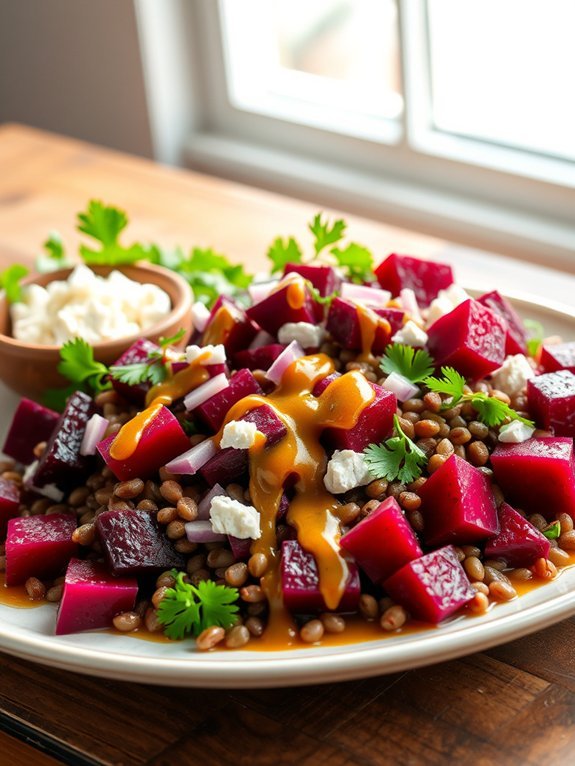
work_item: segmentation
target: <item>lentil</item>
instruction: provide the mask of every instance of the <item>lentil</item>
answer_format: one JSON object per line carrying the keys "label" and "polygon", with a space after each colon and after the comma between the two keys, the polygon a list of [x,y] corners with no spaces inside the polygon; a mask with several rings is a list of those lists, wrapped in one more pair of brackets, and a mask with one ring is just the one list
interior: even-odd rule
{"label": "lentil", "polygon": [[467,457],[470,463],[476,467],[485,465],[489,459],[489,451],[486,445],[481,441],[475,441],[467,446]]}
{"label": "lentil", "polygon": [[141,494],[144,490],[144,482],[138,478],[118,483],[114,488],[114,494],[122,499],[132,499]]}
{"label": "lentil", "polygon": [[454,447],[451,441],[447,438],[442,438],[436,446],[436,454],[443,455],[447,457],[451,456],[454,451]]}
{"label": "lentil", "polygon": [[557,568],[551,561],[541,557],[535,563],[531,568],[534,575],[542,579],[554,579],[557,575]]}
{"label": "lentil", "polygon": [[63,584],[57,584],[47,589],[46,594],[46,600],[49,602],[56,603],[60,601],[62,597],[63,593]]}
{"label": "lentil", "polygon": [[226,635],[225,642],[226,647],[230,649],[236,649],[244,646],[250,641],[250,633],[248,629],[245,625],[238,624],[231,628]]}
{"label": "lentil", "polygon": [[392,631],[401,628],[405,623],[407,618],[407,614],[404,608],[399,605],[395,605],[388,608],[382,615],[380,619],[380,624],[383,629],[387,631]]}
{"label": "lentil", "polygon": [[226,568],[233,564],[235,560],[234,556],[231,550],[220,547],[210,551],[207,556],[207,561],[208,567],[216,569],[219,568]]}
{"label": "lentil", "polygon": [[561,513],[558,517],[558,521],[560,522],[561,534],[572,531],[574,529],[574,525],[572,517],[565,513]]}
{"label": "lentil", "polygon": [[185,525],[183,521],[177,519],[170,522],[167,526],[166,531],[167,537],[171,540],[177,540],[185,536]]}
{"label": "lentil", "polygon": [[484,566],[477,556],[469,556],[464,560],[463,565],[466,573],[471,580],[480,581],[484,580],[485,572]]}
{"label": "lentil", "polygon": [[113,619],[113,624],[116,629],[122,632],[131,632],[137,630],[140,626],[142,621],[140,616],[137,612],[131,611],[125,612],[116,615]]}
{"label": "lentil", "polygon": [[183,496],[182,489],[179,483],[170,479],[163,481],[159,489],[160,493],[166,501],[172,504],[176,504]]}
{"label": "lentil", "polygon": [[473,598],[468,604],[470,611],[476,614],[481,614],[485,613],[488,609],[489,605],[489,599],[487,595],[482,592],[477,592]]}
{"label": "lentil", "polygon": [[262,589],[259,585],[248,585],[240,588],[240,598],[245,601],[249,603],[258,603],[266,600],[266,597]]}
{"label": "lentil", "polygon": [[412,492],[404,491],[399,494],[398,500],[401,507],[407,511],[413,511],[418,509],[421,505],[421,498],[416,494]]}
{"label": "lentil", "polygon": [[559,546],[565,550],[575,550],[575,530],[571,530],[561,534],[558,540]]}
{"label": "lentil", "polygon": [[168,589],[165,585],[157,588],[152,597],[152,603],[155,608],[157,608],[162,600],[165,596]]}
{"label": "lentil", "polygon": [[167,525],[176,520],[178,517],[177,509],[174,507],[165,507],[158,511],[157,516],[157,522],[163,525]]}
{"label": "lentil", "polygon": [[210,626],[200,633],[196,640],[197,649],[201,651],[207,651],[212,649],[225,638],[225,630],[219,626]]}
{"label": "lentil", "polygon": [[157,612],[154,608],[148,608],[145,613],[144,620],[145,626],[147,631],[151,633],[155,633],[161,631],[163,628],[162,624],[158,621]]}
{"label": "lentil", "polygon": [[260,578],[266,572],[269,563],[266,555],[262,552],[258,552],[251,556],[248,562],[248,569],[253,578]]}
{"label": "lentil", "polygon": [[172,571],[166,571],[160,574],[156,580],[156,587],[158,588],[163,586],[168,587],[174,587],[176,581],[171,572]]}
{"label": "lentil", "polygon": [[246,619],[245,626],[247,628],[251,635],[255,637],[259,637],[263,634],[264,630],[264,623],[259,617],[251,616]]}
{"label": "lentil", "polygon": [[94,523],[90,523],[86,524],[83,524],[74,530],[72,534],[72,540],[77,543],[84,546],[90,546],[94,542],[96,534],[96,528]]}
{"label": "lentil", "polygon": [[344,618],[339,615],[331,613],[325,613],[319,616],[321,620],[326,633],[337,634],[344,632],[346,626]]}
{"label": "lentil", "polygon": [[190,497],[182,497],[177,500],[176,508],[178,516],[185,521],[193,521],[197,519],[198,515],[198,506],[196,501]]}
{"label": "lentil", "polygon": [[224,576],[227,584],[233,587],[240,587],[244,585],[248,577],[248,570],[247,565],[243,562],[238,562],[233,564],[227,568]]}
{"label": "lentil", "polygon": [[374,620],[378,614],[378,604],[375,598],[369,594],[361,594],[359,602],[359,610],[363,617],[368,620]]}
{"label": "lentil", "polygon": [[25,585],[25,589],[30,600],[43,600],[46,595],[46,587],[37,577],[31,577],[26,580]]}
{"label": "lentil", "polygon": [[302,626],[299,633],[301,640],[307,643],[315,643],[321,640],[324,634],[324,626],[320,619],[313,619]]}
{"label": "lentil", "polygon": [[447,458],[445,455],[433,454],[429,459],[428,466],[428,470],[430,474],[434,473],[437,470],[446,462]]}
{"label": "lentil", "polygon": [[517,593],[511,584],[507,582],[495,580],[489,584],[489,591],[491,598],[497,601],[507,601],[516,597]]}
{"label": "lentil", "polygon": [[571,558],[568,552],[559,548],[551,548],[548,555],[549,560],[556,566],[561,567],[569,565],[571,561]]}

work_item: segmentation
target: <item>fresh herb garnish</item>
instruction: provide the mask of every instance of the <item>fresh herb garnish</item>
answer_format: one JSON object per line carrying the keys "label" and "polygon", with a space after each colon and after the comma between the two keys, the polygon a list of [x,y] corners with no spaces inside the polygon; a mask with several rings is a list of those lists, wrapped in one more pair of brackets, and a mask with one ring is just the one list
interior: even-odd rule
{"label": "fresh herb garnish", "polygon": [[370,444],[363,452],[370,474],[376,479],[385,479],[389,481],[399,480],[403,483],[408,484],[421,476],[422,470],[428,462],[425,453],[402,431],[397,415],[394,415],[394,427],[396,435],[378,445]]}
{"label": "fresh herb garnish", "polygon": [[59,373],[70,381],[72,385],[62,389],[48,389],[44,395],[44,403],[53,409],[62,410],[69,395],[75,391],[80,390],[92,395],[99,393],[110,388],[111,384],[108,379],[109,370],[106,365],[94,359],[93,349],[83,338],[74,338],[63,345],[60,350],[60,361],[57,368]]}
{"label": "fresh herb garnish", "polygon": [[130,264],[149,257],[149,250],[139,243],[126,247],[119,242],[119,236],[128,224],[128,218],[125,212],[112,206],[108,206],[97,200],[91,200],[86,211],[78,215],[78,230],[94,239],[99,245],[99,249],[93,249],[84,245],[80,245],[80,254],[87,265],[113,265]]}
{"label": "fresh herb garnish", "polygon": [[557,520],[547,526],[542,532],[545,537],[550,540],[558,539],[561,533],[561,523]]}
{"label": "fresh herb garnish", "polygon": [[37,271],[41,273],[45,273],[74,265],[67,259],[64,246],[61,236],[58,231],[51,231],[43,245],[46,254],[42,254],[37,257],[35,265]]}
{"label": "fresh herb garnish", "polygon": [[347,245],[344,249],[335,248],[330,251],[336,260],[338,265],[347,270],[347,276],[352,282],[361,283],[373,280],[373,256],[370,250],[356,243],[352,242]]}
{"label": "fresh herb garnish", "polygon": [[173,640],[182,640],[189,632],[196,637],[205,629],[212,626],[219,626],[226,629],[232,627],[236,621],[235,615],[239,608],[236,602],[239,594],[236,589],[207,580],[199,582],[197,586],[184,582],[184,572],[171,571],[176,581],[174,587],[167,589],[157,611],[158,621],[165,626],[163,631],[167,637]]}
{"label": "fresh herb garnish", "polygon": [[292,237],[285,239],[277,237],[269,247],[267,253],[267,257],[271,260],[273,265],[271,271],[272,274],[277,272],[283,270],[288,263],[302,263],[303,259],[303,254],[296,240]]}
{"label": "fresh herb garnish", "polygon": [[215,252],[212,248],[202,248],[194,247],[187,257],[183,257],[174,269],[186,279],[192,288],[196,299],[211,307],[220,295],[226,295],[232,297],[237,297],[252,283],[253,276],[245,272],[243,265],[233,265],[226,256]]}
{"label": "fresh herb garnish", "polygon": [[311,295],[313,300],[317,303],[329,307],[335,298],[339,295],[339,291],[335,291],[327,296],[322,296],[317,288],[308,280],[306,280],[306,284]]}
{"label": "fresh herb garnish", "polygon": [[529,356],[533,358],[536,356],[542,344],[544,337],[544,327],[539,321],[528,319],[524,319],[524,325],[528,332],[527,349]]}
{"label": "fresh herb garnish", "polygon": [[321,213],[317,213],[310,224],[307,225],[314,237],[314,241],[313,245],[316,257],[325,248],[338,242],[343,238],[347,225],[344,220],[340,219],[330,225],[329,220],[323,221]]}
{"label": "fresh herb garnish", "polygon": [[394,372],[400,375],[415,384],[425,381],[433,371],[434,367],[433,359],[427,351],[423,349],[416,349],[407,345],[394,343],[387,346],[385,350],[385,354],[382,358],[380,365],[381,370],[388,375]]}
{"label": "fresh herb garnish", "polygon": [[491,427],[498,426],[504,423],[507,419],[519,421],[533,428],[535,424],[530,420],[522,417],[506,403],[483,392],[465,393],[466,379],[452,367],[441,367],[442,378],[430,377],[426,378],[424,382],[431,391],[447,395],[451,398],[444,404],[444,409],[449,409],[462,402],[469,402],[477,412],[479,420]]}
{"label": "fresh herb garnish", "polygon": [[171,372],[171,364],[173,360],[166,357],[165,349],[169,346],[178,342],[184,335],[185,331],[182,327],[173,337],[159,339],[160,350],[150,351],[145,361],[122,365],[114,365],[110,367],[109,371],[112,378],[129,386],[133,386],[148,382],[153,386],[157,385],[163,382]]}
{"label": "fresh herb garnish", "polygon": [[4,289],[8,302],[13,303],[21,301],[22,295],[21,280],[29,274],[29,269],[21,264],[13,264],[0,273],[0,289]]}

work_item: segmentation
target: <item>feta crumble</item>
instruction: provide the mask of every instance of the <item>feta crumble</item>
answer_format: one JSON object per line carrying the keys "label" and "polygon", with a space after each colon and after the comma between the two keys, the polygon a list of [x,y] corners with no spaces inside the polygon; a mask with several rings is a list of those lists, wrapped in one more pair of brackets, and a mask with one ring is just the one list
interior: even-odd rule
{"label": "feta crumble", "polygon": [[455,284],[451,284],[448,288],[439,291],[437,296],[431,303],[428,310],[426,328],[430,327],[434,322],[452,311],[459,305],[470,298],[469,294],[461,287]]}
{"label": "feta crumble", "polygon": [[226,352],[223,343],[216,345],[208,345],[201,347],[197,345],[191,345],[186,347],[186,360],[189,365],[201,357],[201,365],[204,366],[220,364],[225,364],[226,360]]}
{"label": "feta crumble", "polygon": [[491,380],[494,387],[510,396],[514,396],[520,394],[526,386],[529,379],[534,377],[535,373],[528,360],[523,354],[509,355],[503,363],[502,367],[492,373]]}
{"label": "feta crumble", "polygon": [[500,442],[507,443],[521,443],[531,438],[535,430],[534,428],[518,420],[514,420],[509,423],[501,427],[498,438]]}
{"label": "feta crumble", "polygon": [[261,535],[260,522],[260,514],[253,506],[244,504],[230,497],[224,496],[217,496],[212,499],[210,506],[210,519],[213,531],[220,534],[227,534],[242,539],[259,539]]}
{"label": "feta crumble", "polygon": [[428,338],[427,333],[423,330],[412,320],[408,320],[404,326],[392,337],[392,342],[403,344],[418,348],[423,348],[427,344]]}
{"label": "feta crumble", "polygon": [[220,448],[223,449],[231,447],[235,449],[249,449],[255,443],[257,431],[256,424],[248,421],[237,421],[233,420],[225,425],[220,443]]}
{"label": "feta crumble", "polygon": [[288,344],[294,341],[298,342],[302,348],[315,348],[320,346],[325,336],[325,330],[320,326],[305,322],[298,322],[294,323],[287,323],[280,327],[278,331],[278,341],[283,344]]}
{"label": "feta crumble", "polygon": [[345,450],[336,450],[328,463],[327,469],[324,479],[324,484],[329,493],[336,494],[340,494],[360,486],[364,486],[370,483],[373,479],[369,471],[363,454],[347,449]]}

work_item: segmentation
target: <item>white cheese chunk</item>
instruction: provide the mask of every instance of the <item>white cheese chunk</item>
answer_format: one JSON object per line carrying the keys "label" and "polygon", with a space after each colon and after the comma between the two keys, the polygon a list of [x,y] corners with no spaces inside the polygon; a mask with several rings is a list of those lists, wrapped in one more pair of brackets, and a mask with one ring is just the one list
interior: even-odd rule
{"label": "white cheese chunk", "polygon": [[242,539],[250,538],[255,540],[260,538],[261,534],[260,523],[260,514],[252,505],[245,505],[238,501],[227,496],[217,496],[212,499],[210,506],[210,518],[213,531],[220,534],[227,534]]}
{"label": "white cheese chunk", "polygon": [[226,363],[226,351],[222,343],[215,345],[208,345],[201,347],[197,345],[191,345],[186,348],[186,361],[190,364],[194,362],[201,357],[200,364],[203,366],[221,364]]}
{"label": "white cheese chunk", "polygon": [[392,342],[407,345],[418,348],[423,348],[427,344],[428,338],[427,333],[423,330],[412,320],[408,320],[404,326],[392,337]]}
{"label": "white cheese chunk", "polygon": [[368,470],[366,462],[363,454],[347,449],[345,450],[336,450],[328,463],[327,470],[324,479],[324,484],[327,490],[333,494],[340,494],[357,487],[369,484],[373,479]]}
{"label": "white cheese chunk", "polygon": [[461,287],[455,284],[451,284],[448,288],[439,291],[437,296],[431,303],[428,310],[426,327],[430,327],[433,323],[450,312],[459,305],[470,298],[469,294]]}
{"label": "white cheese chunk", "polygon": [[535,430],[534,428],[525,424],[518,420],[514,420],[507,424],[501,427],[498,438],[500,442],[507,443],[521,443],[531,438]]}
{"label": "white cheese chunk", "polygon": [[225,425],[220,443],[220,448],[223,449],[231,447],[235,449],[249,449],[254,443],[256,439],[257,429],[256,424],[248,421],[237,421],[233,420]]}
{"label": "white cheese chunk", "polygon": [[278,331],[278,338],[279,342],[286,345],[294,341],[298,342],[302,348],[315,348],[320,346],[325,336],[325,330],[320,326],[305,322],[299,322],[295,323],[287,323],[280,327]]}
{"label": "white cheese chunk", "polygon": [[509,355],[503,363],[502,367],[492,373],[491,380],[493,386],[497,389],[511,396],[519,395],[526,386],[529,379],[534,377],[535,373],[528,360],[523,354]]}

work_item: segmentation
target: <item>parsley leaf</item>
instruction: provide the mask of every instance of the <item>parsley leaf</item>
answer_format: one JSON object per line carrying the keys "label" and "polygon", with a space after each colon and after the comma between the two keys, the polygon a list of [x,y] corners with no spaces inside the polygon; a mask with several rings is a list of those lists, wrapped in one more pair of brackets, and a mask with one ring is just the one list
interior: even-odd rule
{"label": "parsley leaf", "polygon": [[394,415],[394,427],[397,435],[378,445],[372,443],[364,450],[364,454],[368,469],[372,476],[377,479],[386,479],[390,481],[398,480],[408,485],[421,475],[423,467],[427,464],[427,458],[424,452],[402,431],[398,417]]}
{"label": "parsley leaf", "polygon": [[323,296],[321,295],[319,290],[308,280],[306,280],[306,284],[309,291],[314,301],[315,302],[321,305],[330,307],[333,301],[338,295],[340,291],[335,291],[329,295]]}
{"label": "parsley leaf", "polygon": [[167,338],[161,336],[158,341],[159,345],[163,349],[171,345],[177,344],[183,337],[185,333],[184,328],[180,328],[174,335]]}
{"label": "parsley leaf", "polygon": [[352,242],[347,245],[345,249],[335,248],[331,249],[331,253],[335,258],[339,266],[347,270],[347,277],[352,281],[358,283],[362,283],[370,281],[374,278],[373,271],[373,256],[370,250],[356,243]]}
{"label": "parsley leaf", "polygon": [[84,245],[80,245],[80,252],[86,264],[113,265],[128,264],[144,259],[149,259],[149,252],[145,247],[138,243],[126,248],[119,243],[119,236],[129,223],[125,212],[112,206],[107,206],[99,200],[90,200],[86,212],[78,214],[78,230],[92,238],[100,245],[99,249],[93,249]]}
{"label": "parsley leaf", "polygon": [[561,532],[561,523],[557,520],[550,524],[544,529],[541,531],[546,538],[551,540],[556,539],[560,536]]}
{"label": "parsley leaf", "polygon": [[41,254],[37,257],[35,265],[37,271],[41,273],[50,272],[73,265],[67,258],[61,236],[58,231],[52,231],[46,240],[42,245],[47,254]]}
{"label": "parsley leaf", "polygon": [[278,236],[268,248],[267,257],[273,262],[272,273],[283,270],[288,263],[302,263],[303,259],[303,254],[296,240],[292,236],[285,240]]}
{"label": "parsley leaf", "polygon": [[106,365],[94,359],[93,349],[83,338],[76,338],[65,343],[60,350],[60,362],[57,369],[59,373],[70,380],[76,387],[84,390],[87,386],[92,392],[98,393],[110,387],[109,381],[103,379],[108,377],[109,370]]}
{"label": "parsley leaf", "polygon": [[466,379],[452,367],[442,367],[441,371],[443,378],[428,377],[423,381],[431,391],[446,394],[452,398],[448,406],[454,406],[464,397],[464,390],[466,383]]}
{"label": "parsley leaf", "polygon": [[322,213],[318,213],[308,227],[315,239],[313,244],[316,257],[323,249],[338,242],[343,238],[347,224],[342,219],[336,220],[331,226],[328,220],[322,222]]}
{"label": "parsley leaf", "polygon": [[381,370],[388,375],[394,372],[400,375],[415,384],[425,381],[433,371],[434,367],[433,360],[427,351],[423,349],[415,349],[411,346],[395,343],[386,346],[385,354],[380,363]]}
{"label": "parsley leaf", "polygon": [[25,276],[29,274],[29,269],[21,264],[12,264],[0,273],[0,289],[4,289],[8,302],[13,303],[21,301],[22,297],[22,290],[20,282]]}
{"label": "parsley leaf", "polygon": [[245,272],[243,265],[234,265],[223,255],[217,253],[211,248],[196,248],[191,251],[189,256],[183,258],[175,269],[188,281],[194,292],[196,300],[200,300],[210,308],[220,295],[227,295],[231,297],[238,297],[251,284],[253,276]]}
{"label": "parsley leaf", "polygon": [[212,581],[201,581],[197,586],[184,582],[184,573],[171,570],[176,582],[173,588],[168,588],[159,605],[157,614],[159,622],[164,625],[164,634],[174,640],[180,640],[190,633],[197,637],[202,631],[211,626],[219,626],[227,629],[235,624],[235,615],[239,608],[236,602],[238,598],[237,589],[222,585],[218,585]]}
{"label": "parsley leaf", "polygon": [[125,365],[114,366],[110,367],[110,374],[116,380],[127,385],[132,386],[147,382],[156,385],[164,381],[167,376],[167,371],[165,367],[161,362],[161,358],[157,358],[152,360]]}
{"label": "parsley leaf", "polygon": [[528,332],[527,349],[529,356],[534,357],[536,356],[542,344],[544,337],[544,327],[539,321],[528,319],[524,319],[524,325]]}

